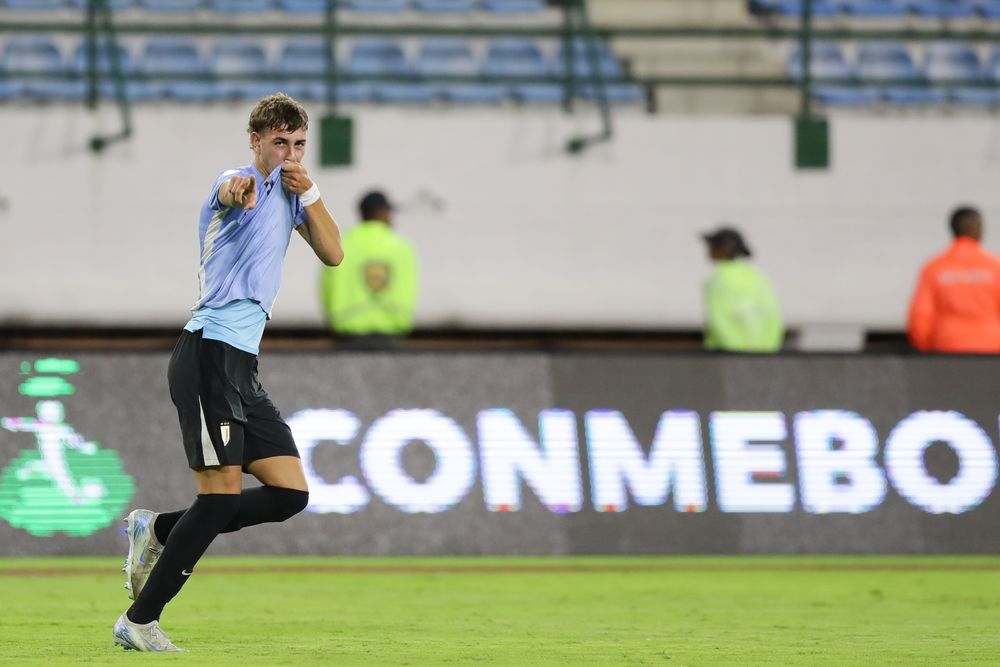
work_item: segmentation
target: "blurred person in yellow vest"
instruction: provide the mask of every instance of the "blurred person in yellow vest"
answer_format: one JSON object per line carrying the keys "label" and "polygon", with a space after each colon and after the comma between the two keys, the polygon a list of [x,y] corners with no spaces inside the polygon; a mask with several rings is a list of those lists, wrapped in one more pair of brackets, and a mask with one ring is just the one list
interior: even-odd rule
{"label": "blurred person in yellow vest", "polygon": [[707,349],[734,352],[774,352],[780,350],[784,336],[784,329],[777,300],[770,281],[749,260],[751,252],[742,235],[733,228],[724,227],[703,236],[715,268],[705,287],[704,299],[707,319],[704,344]]}
{"label": "blurred person in yellow vest", "polygon": [[366,194],[359,202],[361,221],[343,236],[344,260],[336,271],[323,270],[321,280],[321,298],[332,331],[339,336],[349,336],[373,342],[385,342],[411,333],[418,288],[417,262],[411,244],[392,229],[393,207],[383,192],[373,191]]}

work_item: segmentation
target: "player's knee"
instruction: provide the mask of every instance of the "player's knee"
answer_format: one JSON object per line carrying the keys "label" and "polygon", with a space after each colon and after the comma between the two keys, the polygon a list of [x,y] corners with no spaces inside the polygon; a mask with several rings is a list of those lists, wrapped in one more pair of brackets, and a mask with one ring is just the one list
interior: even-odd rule
{"label": "player's knee", "polygon": [[308,491],[284,488],[276,489],[280,498],[280,504],[283,517],[282,520],[288,519],[304,510],[308,506],[309,495]]}

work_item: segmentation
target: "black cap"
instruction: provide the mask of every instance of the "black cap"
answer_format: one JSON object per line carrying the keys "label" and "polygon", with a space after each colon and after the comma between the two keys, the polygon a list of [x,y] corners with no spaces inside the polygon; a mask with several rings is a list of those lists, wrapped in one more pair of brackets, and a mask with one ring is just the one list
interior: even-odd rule
{"label": "black cap", "polygon": [[750,257],[752,253],[742,236],[737,230],[727,227],[722,227],[714,231],[703,234],[702,237],[711,247],[720,247],[735,256],[739,256]]}
{"label": "black cap", "polygon": [[359,203],[360,214],[363,219],[368,220],[381,209],[393,209],[393,207],[383,192],[379,191],[371,191],[364,195]]}

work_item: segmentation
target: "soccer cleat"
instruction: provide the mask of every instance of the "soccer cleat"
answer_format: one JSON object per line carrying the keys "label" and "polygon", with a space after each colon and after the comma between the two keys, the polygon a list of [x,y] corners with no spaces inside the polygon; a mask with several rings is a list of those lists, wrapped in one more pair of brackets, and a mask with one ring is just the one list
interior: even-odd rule
{"label": "soccer cleat", "polygon": [[142,625],[131,622],[124,612],[116,622],[114,628],[114,643],[122,647],[126,650],[135,650],[145,652],[184,652],[184,650],[174,645],[162,630],[156,620],[146,624]]}
{"label": "soccer cleat", "polygon": [[163,548],[156,539],[152,526],[157,514],[149,510],[138,509],[132,511],[124,520],[127,525],[127,535],[129,542],[129,548],[123,569],[126,575],[125,587],[128,592],[129,598],[134,600],[138,596],[159,556]]}

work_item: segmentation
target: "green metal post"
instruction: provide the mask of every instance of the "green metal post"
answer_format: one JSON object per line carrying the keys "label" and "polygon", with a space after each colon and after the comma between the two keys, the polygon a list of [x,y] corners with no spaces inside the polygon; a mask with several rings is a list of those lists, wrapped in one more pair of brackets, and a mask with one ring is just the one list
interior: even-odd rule
{"label": "green metal post", "polygon": [[563,0],[563,27],[562,36],[564,60],[564,67],[563,106],[565,112],[569,113],[573,112],[573,101],[576,93],[575,78],[575,66],[573,13],[578,0]]}
{"label": "green metal post", "polygon": [[326,29],[325,38],[327,59],[326,64],[326,78],[327,86],[326,91],[327,113],[331,115],[335,115],[337,104],[337,87],[338,83],[337,58],[336,54],[338,25],[337,6],[339,0],[326,0]]}
{"label": "green metal post", "polygon": [[96,109],[97,103],[97,4],[100,0],[88,0],[86,15],[86,78],[87,82],[86,99],[87,108]]}
{"label": "green metal post", "polygon": [[813,39],[812,30],[812,20],[813,0],[803,0],[801,10],[800,56],[801,60],[801,115],[804,119],[811,117],[812,111],[811,105],[812,91],[811,60],[811,55]]}

